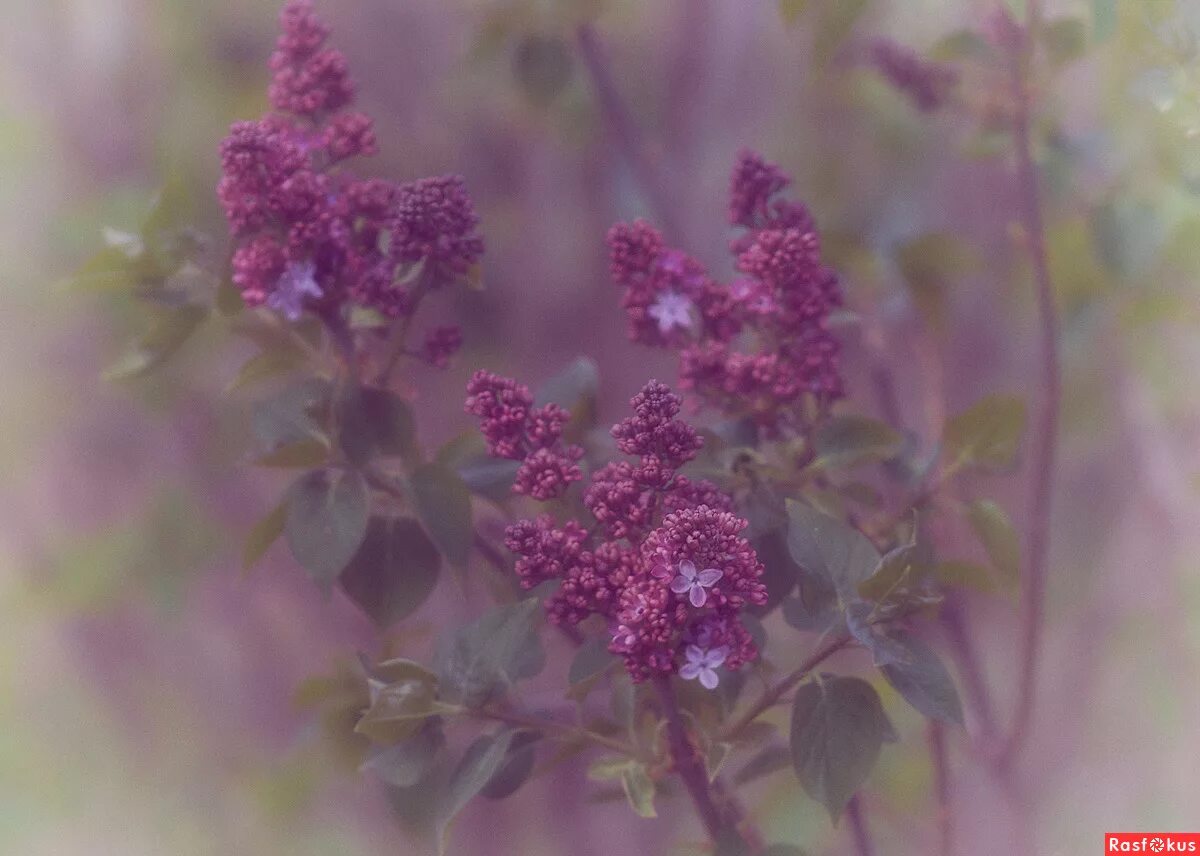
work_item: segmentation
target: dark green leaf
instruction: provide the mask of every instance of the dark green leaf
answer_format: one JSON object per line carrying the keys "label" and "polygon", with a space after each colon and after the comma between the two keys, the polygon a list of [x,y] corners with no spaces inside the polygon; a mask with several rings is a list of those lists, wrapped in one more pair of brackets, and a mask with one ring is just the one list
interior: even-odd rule
{"label": "dark green leaf", "polygon": [[1012,588],[1017,584],[1020,571],[1020,547],[1018,537],[1007,515],[999,505],[990,500],[976,500],[968,507],[968,518],[975,533],[984,547],[994,568],[998,571],[1005,586]]}
{"label": "dark green leaf", "polygon": [[789,522],[787,541],[792,558],[807,573],[820,575],[831,582],[843,598],[852,596],[858,583],[866,579],[875,571],[880,559],[879,553],[867,538],[855,529],[798,501],[789,499],[786,504]]}
{"label": "dark green leaf", "polygon": [[753,539],[752,544],[759,560],[764,565],[764,573],[760,580],[767,588],[767,602],[761,606],[749,606],[750,613],[763,617],[781,603],[794,591],[801,571],[792,558],[787,543],[786,531],[780,528]]}
{"label": "dark green leaf", "polygon": [[758,751],[733,777],[733,781],[740,786],[788,768],[792,763],[788,749],[780,744],[773,743]]}
{"label": "dark green leaf", "polygon": [[287,541],[294,557],[321,586],[329,587],[351,559],[362,542],[367,529],[369,506],[368,488],[362,476],[354,471],[315,470],[302,476],[288,489],[288,507],[285,531]]}
{"label": "dark green leaf", "polygon": [[465,755],[451,777],[438,813],[439,854],[446,852],[448,826],[453,819],[471,799],[480,793],[505,762],[509,748],[517,732],[513,730],[504,730],[491,737],[482,738],[483,742],[472,746]]}
{"label": "dark green leaf", "polygon": [[473,524],[470,492],[458,474],[447,466],[433,462],[418,468],[410,476],[411,495],[418,515],[434,542],[451,563],[460,567],[465,567],[473,539]]}
{"label": "dark green leaf", "polygon": [[903,443],[903,437],[883,422],[865,416],[847,415],[827,419],[817,430],[814,443],[820,465],[827,468],[849,468],[865,462],[885,460],[895,456],[900,450]]}
{"label": "dark green leaf", "polygon": [[342,396],[338,403],[339,443],[349,460],[360,465],[376,455],[392,456],[397,455],[412,463],[418,462],[419,458],[414,416],[408,403],[388,390],[366,387],[350,387]]}
{"label": "dark green leaf", "polygon": [[535,597],[524,601],[494,609],[476,621],[442,638],[438,646],[437,669],[444,697],[470,707],[478,707],[517,680],[531,677],[539,672],[544,664],[544,654],[536,630],[536,619],[540,603]]}
{"label": "dark green leaf", "polygon": [[446,743],[441,727],[435,720],[430,720],[414,735],[392,746],[377,749],[361,766],[360,772],[370,772],[389,784],[398,787],[410,787],[420,782],[433,767],[441,750]]}
{"label": "dark green leaf", "polygon": [[102,374],[106,380],[123,380],[139,376],[159,366],[173,355],[199,327],[207,316],[207,310],[200,306],[184,305],[176,310],[160,315],[143,335],[139,337],[126,353],[107,369]]}
{"label": "dark green leaf", "polygon": [[908,634],[897,633],[894,640],[908,651],[905,661],[882,666],[881,670],[889,682],[913,707],[926,716],[959,725],[964,722],[960,700],[952,678],[935,652],[921,640]]}
{"label": "dark green leaf", "polygon": [[943,447],[947,469],[953,471],[965,465],[976,465],[991,469],[1006,469],[1013,465],[1025,425],[1025,404],[1019,396],[991,395],[982,399],[968,409],[948,420],[943,433]]}
{"label": "dark green leaf", "polygon": [[836,823],[849,800],[864,784],[875,765],[885,738],[892,730],[877,693],[869,683],[858,678],[827,676],[800,686],[795,696],[791,727],[791,748],[794,769],[803,788],[811,797],[824,805]]}
{"label": "dark green leaf", "polygon": [[339,577],[342,588],[381,629],[386,629],[394,623],[410,615],[422,605],[436,586],[441,566],[441,557],[436,547],[416,520],[404,517],[372,517],[361,545]]}
{"label": "dark green leaf", "polygon": [[908,656],[908,649],[874,623],[874,608],[872,604],[860,601],[848,605],[845,611],[847,628],[856,640],[871,652],[876,666],[881,666],[904,662]]}
{"label": "dark green leaf", "polygon": [[243,569],[249,569],[259,561],[273,543],[283,534],[287,513],[287,502],[280,503],[270,512],[255,524],[248,535],[243,550]]}
{"label": "dark green leaf", "polygon": [[486,798],[497,800],[506,798],[516,792],[529,778],[533,770],[536,757],[536,747],[542,735],[535,732],[520,732],[513,738],[503,764],[479,793]]}
{"label": "dark green leaf", "polygon": [[484,453],[470,458],[459,464],[456,468],[463,481],[471,491],[495,502],[501,502],[512,494],[512,487],[521,462],[513,460],[492,458]]}

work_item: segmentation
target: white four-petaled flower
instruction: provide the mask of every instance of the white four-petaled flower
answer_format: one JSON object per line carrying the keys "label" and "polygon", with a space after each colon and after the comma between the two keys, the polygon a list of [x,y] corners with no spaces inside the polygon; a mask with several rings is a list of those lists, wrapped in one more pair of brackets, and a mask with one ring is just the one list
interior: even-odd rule
{"label": "white four-petaled flower", "polygon": [[693,305],[691,300],[684,295],[672,290],[663,292],[656,301],[647,311],[648,315],[657,322],[660,333],[666,334],[676,327],[686,330],[691,330],[693,323],[691,311]]}
{"label": "white four-petaled flower", "polygon": [[297,321],[303,314],[305,297],[320,298],[324,293],[315,280],[315,267],[311,261],[290,263],[280,277],[274,290],[268,297],[266,303],[269,308],[277,312],[289,321]]}
{"label": "white four-petaled flower", "polygon": [[697,608],[703,607],[707,601],[707,589],[712,587],[724,575],[721,570],[713,568],[697,571],[695,564],[689,560],[684,560],[679,563],[677,576],[671,581],[670,588],[674,593],[687,595],[690,603]]}
{"label": "white four-petaled flower", "polygon": [[710,690],[716,688],[719,682],[719,676],[715,670],[724,663],[729,653],[729,646],[724,645],[709,649],[702,648],[696,645],[688,645],[685,650],[685,663],[680,669],[679,675],[686,680],[693,680],[698,678],[702,686]]}

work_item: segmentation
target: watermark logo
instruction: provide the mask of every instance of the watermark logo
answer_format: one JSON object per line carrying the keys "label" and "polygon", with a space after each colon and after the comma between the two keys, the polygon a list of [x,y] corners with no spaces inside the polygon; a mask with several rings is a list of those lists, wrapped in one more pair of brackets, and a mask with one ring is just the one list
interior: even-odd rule
{"label": "watermark logo", "polygon": [[1110,832],[1105,834],[1104,854],[1139,853],[1200,853],[1200,833],[1130,832]]}

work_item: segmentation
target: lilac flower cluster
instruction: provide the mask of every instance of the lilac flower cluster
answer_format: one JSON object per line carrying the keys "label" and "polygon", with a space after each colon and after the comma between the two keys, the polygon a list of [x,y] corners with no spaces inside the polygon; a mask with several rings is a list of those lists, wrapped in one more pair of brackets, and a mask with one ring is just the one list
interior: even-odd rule
{"label": "lilac flower cluster", "polygon": [[550,500],[563,495],[571,483],[581,480],[582,474],[578,462],[584,453],[581,447],[562,443],[562,434],[569,415],[565,409],[553,403],[536,408],[529,388],[511,379],[480,370],[473,375],[467,386],[466,411],[480,419],[480,428],[487,442],[489,453],[496,457],[521,461],[513,489],[540,501]]}
{"label": "lilac flower cluster", "polygon": [[[680,399],[662,384],[651,380],[631,402],[635,414],[613,426],[612,433],[621,451],[637,460],[611,462],[595,471],[583,499],[597,524],[589,529],[574,519],[558,526],[549,515],[518,521],[506,531],[506,546],[518,556],[516,571],[525,589],[556,579],[560,585],[545,603],[551,622],[572,626],[598,615],[611,635],[610,650],[621,656],[634,681],[674,672],[712,689],[719,681],[718,667],[735,670],[758,654],[739,616],[744,606],[766,602],[763,569],[749,543],[739,534],[748,524],[730,512],[730,499],[709,482],[693,482],[676,471],[695,456],[703,441],[691,426],[679,419]],[[527,420],[528,398],[514,382],[488,376],[484,396],[473,390],[467,409],[485,416],[484,433],[492,450],[507,452],[514,447],[514,427]]]}
{"label": "lilac flower cluster", "polygon": [[[428,178],[408,184],[359,178],[339,167],[344,160],[378,150],[371,118],[350,110],[356,94],[343,54],[325,45],[330,30],[316,15],[309,0],[292,0],[280,14],[281,33],[271,60],[270,100],[275,112],[259,120],[235,123],[220,147],[222,174],[217,190],[234,238],[233,279],[248,306],[267,306],[293,321],[305,311],[337,312],[348,302],[378,311],[388,317],[409,314],[415,307],[417,294],[443,286],[464,275],[484,253],[473,205],[459,176]],[[451,335],[440,333],[426,357],[441,364],[453,351]]]}
{"label": "lilac flower cluster", "polygon": [[837,275],[821,262],[820,239],[805,206],[777,197],[791,182],[779,168],[752,152],[743,151],[732,173],[729,221],[744,231],[730,244],[740,276],[726,286],[713,281],[700,264],[678,250],[665,247],[660,233],[644,221],[616,225],[609,231],[610,268],[614,281],[625,290],[622,299],[632,340],[647,345],[672,348],[680,352],[680,385],[708,402],[733,413],[745,413],[771,429],[807,396],[823,409],[843,395],[838,356],[840,347],[827,325],[829,314],[843,303]]}
{"label": "lilac flower cluster", "polygon": [[934,112],[944,106],[958,80],[958,74],[952,67],[924,59],[913,50],[886,39],[879,39],[872,43],[869,50],[869,61],[888,81],[891,85],[908,96],[919,110],[928,113]]}

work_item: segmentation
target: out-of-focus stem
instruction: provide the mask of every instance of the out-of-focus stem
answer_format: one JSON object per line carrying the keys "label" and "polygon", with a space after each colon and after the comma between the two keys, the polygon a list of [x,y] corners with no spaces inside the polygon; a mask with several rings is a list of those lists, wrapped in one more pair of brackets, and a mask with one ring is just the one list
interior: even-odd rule
{"label": "out-of-focus stem", "polygon": [[865,813],[860,794],[854,794],[847,806],[847,816],[850,824],[850,828],[857,856],[873,856],[874,851],[871,840]]}
{"label": "out-of-focus stem", "polygon": [[576,37],[582,59],[594,87],[604,122],[630,167],[656,217],[670,236],[680,238],[674,210],[660,178],[649,162],[641,135],[615,85],[608,59],[591,24],[586,22],[578,28]]}
{"label": "out-of-focus stem", "polygon": [[[661,674],[653,680],[659,697],[666,726],[667,740],[675,771],[683,782],[711,839],[716,842],[725,836],[742,834],[732,819],[722,812],[715,800],[704,761],[690,738],[672,686],[670,676]],[[743,838],[743,843],[748,850],[751,844]]]}
{"label": "out-of-focus stem", "polygon": [[954,827],[950,796],[950,775],[945,743],[945,727],[941,722],[934,720],[928,724],[928,737],[933,776],[934,791],[937,809],[939,852],[940,856],[954,856]]}
{"label": "out-of-focus stem", "polygon": [[1038,177],[1032,154],[1029,76],[1040,15],[1039,0],[1029,0],[1026,29],[1013,51],[1011,80],[1015,105],[1014,136],[1017,160],[1019,197],[1032,261],[1038,311],[1041,393],[1039,415],[1032,434],[1033,452],[1031,456],[1032,488],[1028,556],[1022,582],[1020,660],[1015,714],[1009,735],[998,756],[1000,766],[1011,763],[1027,739],[1033,710],[1044,620],[1044,607],[1061,389],[1061,376],[1057,309],[1048,263]]}
{"label": "out-of-focus stem", "polygon": [[963,680],[969,705],[978,720],[982,739],[988,741],[994,738],[996,729],[995,716],[990,693],[970,635],[967,631],[963,615],[964,605],[959,594],[950,594],[940,616],[950,650]]}

